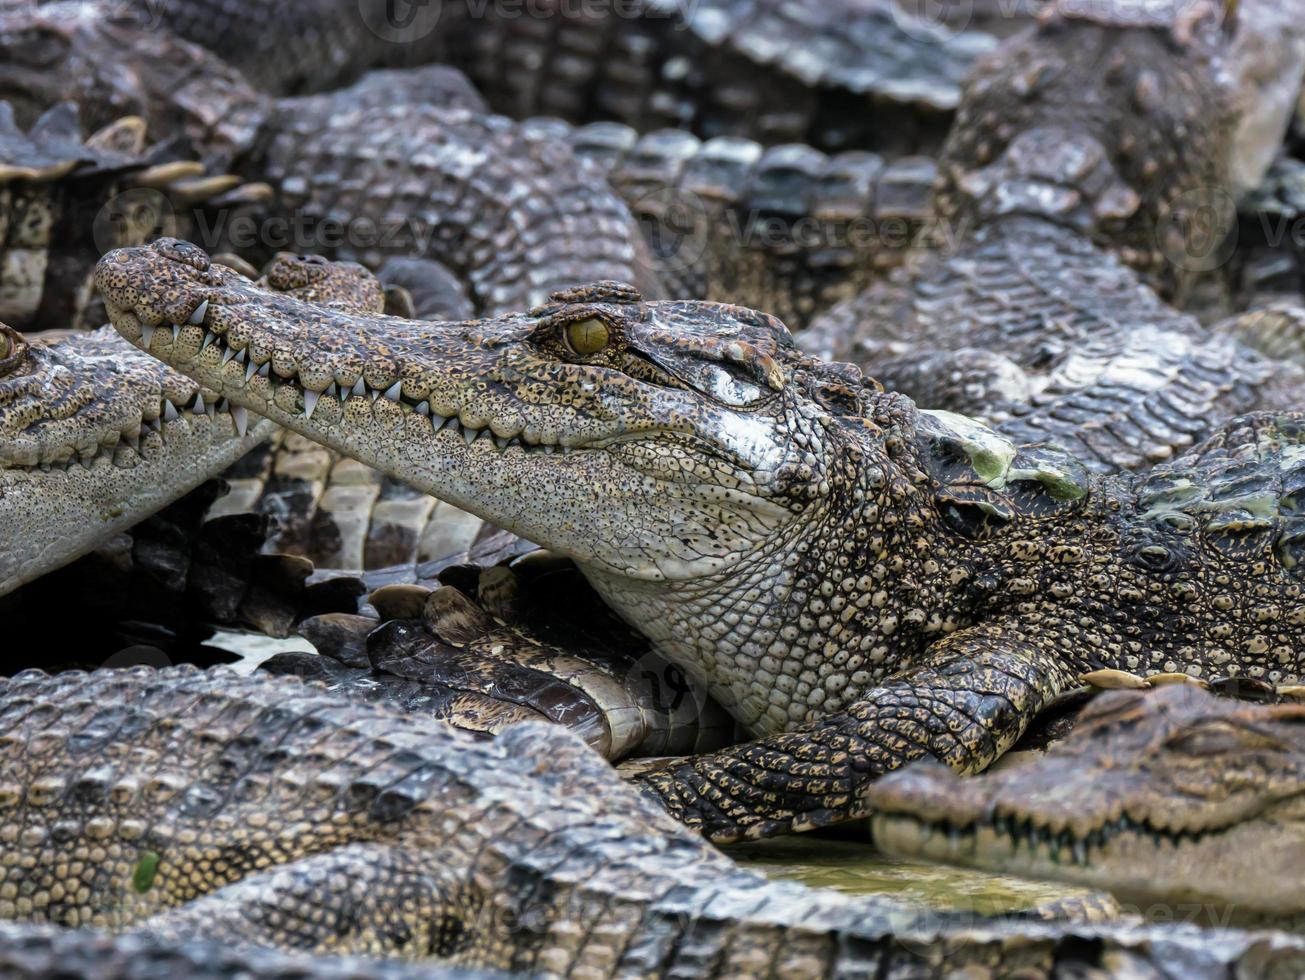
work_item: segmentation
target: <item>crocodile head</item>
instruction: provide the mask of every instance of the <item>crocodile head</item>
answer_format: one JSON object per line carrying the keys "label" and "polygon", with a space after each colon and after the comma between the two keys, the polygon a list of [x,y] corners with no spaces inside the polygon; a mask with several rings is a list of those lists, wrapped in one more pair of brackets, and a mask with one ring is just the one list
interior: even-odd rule
{"label": "crocodile head", "polygon": [[[631,287],[607,282],[559,293],[533,311],[477,321],[436,324],[322,306],[261,288],[184,242],[164,241],[106,254],[95,274],[111,320],[126,338],[240,404],[577,561],[603,596],[660,642],[679,644],[695,633],[676,618],[686,615],[738,640],[775,624],[738,624],[761,593],[771,597],[792,588],[809,539],[825,528],[832,539],[854,541],[850,527],[891,492],[910,492],[911,476],[887,460],[885,429],[914,426],[915,407],[849,368],[810,360],[795,349],[779,320],[739,307],[703,302],[642,302]],[[738,704],[722,685],[771,693],[741,656],[707,679],[721,696]],[[761,705],[738,713],[756,722]]]}
{"label": "crocodile head", "polygon": [[1219,699],[1191,685],[1174,685],[1147,692],[1133,690],[1102,693],[1087,706],[1070,736],[1036,761],[967,779],[937,765],[920,764],[886,777],[870,790],[876,844],[890,852],[1011,873],[1074,882],[1106,889],[1146,910],[1154,903],[1200,905],[1216,922],[1229,916],[1241,922],[1296,913],[1305,906],[1305,705],[1255,705]]}
{"label": "crocodile head", "polygon": [[[1065,0],[1049,4],[1038,24],[983,59],[973,71],[940,162],[940,186],[935,202],[940,214],[965,227],[992,222],[1014,215],[1050,220],[1091,236],[1145,273],[1161,278],[1175,273],[1166,266],[1182,260],[1197,243],[1182,237],[1198,230],[1190,225],[1227,198],[1235,116],[1231,77],[1226,64],[1229,42],[1219,5],[1205,0],[1176,0],[1145,4],[1081,3]],[[1215,246],[1223,229],[1209,229]],[[1219,220],[1230,221],[1236,216],[1229,209]]]}
{"label": "crocodile head", "polygon": [[46,344],[31,342],[9,327],[0,325],[0,595],[86,552],[113,533],[133,524],[216,474],[270,433],[274,428],[126,344],[108,328]]}

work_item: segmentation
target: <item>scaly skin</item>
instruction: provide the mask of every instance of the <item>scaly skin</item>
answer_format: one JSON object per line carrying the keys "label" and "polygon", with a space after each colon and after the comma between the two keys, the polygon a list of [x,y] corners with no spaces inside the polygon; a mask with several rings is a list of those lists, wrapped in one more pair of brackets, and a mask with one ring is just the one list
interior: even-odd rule
{"label": "scaly skin", "polygon": [[264,198],[247,210],[228,209],[203,230],[210,246],[246,252],[260,263],[278,249],[321,251],[378,264],[388,256],[405,255],[437,260],[465,280],[477,310],[490,312],[537,303],[552,290],[609,275],[633,281],[657,295],[660,288],[638,228],[620,199],[605,186],[600,173],[575,158],[564,146],[483,110],[483,104],[459,73],[435,66],[401,79],[382,71],[332,95],[275,100],[255,91],[231,67],[185,41],[122,16],[109,16],[99,4],[58,4],[0,12],[0,75],[0,93],[12,93],[19,121],[59,99],[71,98],[92,121],[129,110],[145,118],[154,137],[185,136],[197,157],[212,167],[238,167],[242,176],[264,186]]}
{"label": "scaly skin", "polygon": [[885,162],[878,154],[854,151],[826,155],[808,146],[792,145],[768,148],[754,141],[727,136],[703,141],[681,130],[662,130],[641,136],[630,127],[608,122],[572,127],[553,119],[529,122],[569,144],[578,156],[597,164],[643,226],[662,282],[671,296],[737,303],[768,311],[798,330],[816,314],[866,288],[880,273],[901,263],[932,218],[931,196],[937,169],[932,159],[914,156]]}
{"label": "scaly skin", "polygon": [[[1298,406],[1305,376],[1299,365],[1278,363],[1241,342],[1252,337],[1231,329],[1211,335],[1195,318],[1169,308],[1125,266],[1072,231],[1021,216],[984,228],[951,257],[931,257],[833,311],[798,343],[813,353],[848,356],[889,388],[907,393],[923,405],[979,416],[1018,442],[1053,442],[1102,472],[1141,468],[1168,459],[1206,436],[1214,424],[1241,412]],[[850,349],[830,350],[829,342],[854,322],[879,325]]]}
{"label": "scaly skin", "polygon": [[[95,119],[122,105],[148,118],[155,135],[184,133],[204,161],[271,184],[278,193],[261,209],[228,209],[208,224],[205,241],[214,252],[230,246],[258,263],[268,256],[252,251],[245,218],[263,221],[268,236],[282,234],[289,218],[296,237],[280,246],[363,259],[370,265],[417,256],[437,261],[466,283],[473,312],[494,312],[535,304],[552,290],[605,277],[633,281],[651,296],[658,278],[676,295],[744,303],[773,311],[795,326],[868,285],[876,271],[898,263],[926,220],[934,165],[921,157],[884,163],[875,153],[849,152],[828,156],[807,146],[765,146],[732,136],[702,141],[680,130],[638,137],[632,128],[613,123],[573,128],[557,120],[531,120],[517,125],[492,115],[461,73],[441,66],[372,72],[348,89],[315,98],[273,100],[254,91],[221,63],[164,32],[112,18],[87,16],[88,5],[55,5],[0,15],[0,46],[14,53],[11,66],[0,63],[0,93],[13,91],[22,118],[55,98],[73,98]],[[39,74],[24,66],[33,36],[44,37]],[[624,207],[577,158],[595,163],[626,203]],[[60,80],[80,72],[100,81],[82,87]],[[184,16],[191,7],[171,3],[162,16]],[[625,212],[629,209],[644,226],[646,245]]]}
{"label": "scaly skin", "polygon": [[[1004,44],[1000,54],[977,68],[939,165],[941,178],[934,209],[960,240],[953,248],[925,255],[870,290],[830,311],[800,340],[805,350],[825,357],[845,357],[923,403],[982,416],[1019,441],[1050,440],[1104,471],[1148,465],[1186,449],[1222,419],[1250,410],[1292,407],[1303,379],[1297,370],[1274,365],[1225,337],[1207,339],[1199,321],[1171,310],[1160,296],[1185,296],[1201,271],[1218,264],[1220,236],[1232,218],[1233,148],[1252,150],[1271,139],[1246,105],[1254,85],[1237,74],[1245,65],[1245,38],[1259,22],[1251,12],[1230,38],[1212,4],[1159,5],[1138,20],[1134,7],[1054,5],[1036,29]],[[1209,231],[1211,254],[1200,251],[1199,233]],[[1293,31],[1283,31],[1278,47],[1291,48]],[[1199,224],[1212,213],[1219,229]]]}
{"label": "scaly skin", "polygon": [[138,931],[118,938],[92,932],[25,923],[0,923],[0,971],[11,980],[49,980],[53,977],[92,977],[96,980],[156,980],[185,977],[189,980],[229,980],[234,976],[249,978],[313,978],[317,980],[491,980],[500,973],[360,958],[319,957],[252,948],[234,949],[228,944],[198,938],[180,943]]}
{"label": "scaly skin", "polygon": [[[204,328],[153,332],[151,352],[257,412],[575,560],[601,595],[761,740],[648,778],[644,785],[680,817],[721,840],[811,826],[866,812],[858,793],[875,776],[925,754],[967,771],[983,768],[1010,746],[1037,711],[1091,666],[1249,674],[1277,682],[1300,676],[1301,518],[1292,496],[1300,478],[1300,417],[1255,416],[1223,426],[1209,442],[1146,478],[1095,478],[1067,453],[1016,446],[967,418],[919,411],[843,366],[821,364],[798,353],[779,322],[746,309],[695,302],[642,303],[628,286],[607,283],[573,291],[532,312],[470,323],[430,324],[319,307],[259,288],[182,242],[162,242],[105,256],[96,274],[114,325],[136,344],[149,324],[186,318],[206,299]],[[254,372],[222,359],[229,350],[244,350]]]}
{"label": "scaly skin", "polygon": [[110,247],[143,243],[159,234],[185,234],[192,230],[192,209],[203,203],[220,200],[240,184],[239,178],[225,174],[207,174],[199,163],[172,159],[166,146],[145,147],[145,121],[136,115],[119,118],[83,140],[76,105],[62,101],[47,111],[25,133],[16,123],[10,103],[0,101],[0,320],[20,329],[96,327],[103,322],[86,318],[94,262]]}
{"label": "scaly skin", "polygon": [[[672,125],[706,136],[739,135],[770,144],[801,141],[827,148],[880,147],[889,139],[936,140],[957,100],[960,83],[974,57],[992,47],[991,39],[975,32],[949,35],[886,2],[781,3],[771,0],[726,3],[714,0],[689,7],[667,0],[589,3],[580,8],[550,0],[523,8],[454,2],[406,7],[377,0],[312,0],[292,6],[247,0],[237,8],[212,0],[186,0],[156,8],[141,0],[137,6],[183,36],[212,48],[272,92],[308,91],[345,82],[369,66],[443,60],[465,69],[496,110],[516,116],[551,115],[578,121],[607,117],[645,131]],[[286,36],[297,38],[289,52],[275,41]]]}
{"label": "scaly skin", "polygon": [[617,779],[579,740],[553,726],[520,725],[489,744],[425,720],[361,705],[291,681],[176,668],[49,676],[31,671],[0,683],[0,728],[6,795],[22,804],[5,810],[5,831],[17,840],[0,874],[0,915],[132,934],[115,942],[125,951],[172,943],[175,963],[198,937],[230,947],[222,961],[278,962],[248,947],[279,946],[303,954],[366,954],[546,976],[878,976],[889,980],[972,971],[995,977],[1047,977],[1067,971],[1163,970],[1174,964],[1212,976],[1305,969],[1305,944],[1289,936],[1189,929],[990,922],[923,913],[885,899],[850,897],[761,878],[685,832]]}
{"label": "scaly skin", "polygon": [[101,541],[126,528],[220,472],[274,430],[265,420],[248,418],[246,411],[122,343],[110,329],[74,336],[50,345],[31,342],[0,324],[0,545],[0,595],[89,551]]}
{"label": "scaly skin", "polygon": [[888,852],[1103,888],[1129,903],[1183,902],[1203,905],[1215,921],[1301,926],[1305,901],[1305,796],[1305,704],[1249,705],[1222,700],[1191,685],[1173,685],[1152,692],[1118,691],[1100,695],[1084,710],[1070,737],[1033,762],[965,780],[940,767],[921,764],[890,775],[871,789],[876,844]]}

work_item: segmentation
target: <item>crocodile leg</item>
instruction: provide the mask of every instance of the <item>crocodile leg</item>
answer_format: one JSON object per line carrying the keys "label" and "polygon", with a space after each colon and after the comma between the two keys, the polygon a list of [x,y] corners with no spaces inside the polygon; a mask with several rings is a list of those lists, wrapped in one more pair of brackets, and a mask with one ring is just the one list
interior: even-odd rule
{"label": "crocodile leg", "polygon": [[959,632],[935,645],[920,662],[871,691],[845,711],[788,732],[694,758],[676,766],[643,774],[636,780],[680,821],[719,843],[814,828],[869,815],[862,791],[874,778],[927,755],[965,772],[979,771],[994,761],[1017,740],[1031,721],[1075,676],[1063,658],[1048,652],[1047,647],[1008,625],[992,623]]}

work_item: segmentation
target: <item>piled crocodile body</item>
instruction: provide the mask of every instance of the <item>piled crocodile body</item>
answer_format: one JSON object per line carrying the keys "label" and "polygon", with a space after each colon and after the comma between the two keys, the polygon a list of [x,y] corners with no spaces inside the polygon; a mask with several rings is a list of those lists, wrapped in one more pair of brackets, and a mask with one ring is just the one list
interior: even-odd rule
{"label": "piled crocodile body", "polygon": [[[493,743],[478,742],[435,723],[368,707],[289,681],[174,668],[49,676],[30,671],[0,684],[6,795],[21,804],[5,811],[17,858],[0,873],[0,915],[130,934],[111,943],[92,939],[126,975],[161,943],[170,943],[165,962],[184,963],[197,938],[229,946],[217,959],[238,969],[290,969],[306,961],[247,948],[273,945],[303,953],[381,956],[548,976],[917,976],[942,970],[984,970],[993,977],[1058,975],[1063,970],[1163,969],[1170,961],[1211,974],[1301,970],[1305,946],[1284,935],[1129,927],[987,922],[927,915],[888,900],[842,896],[761,878],[687,833],[623,785],[580,741],[553,726],[518,725]],[[78,962],[61,937],[9,927],[0,930],[0,961],[35,951],[37,964]],[[379,976],[406,975],[379,965],[362,968]],[[328,959],[324,976],[342,968]]]}
{"label": "piled crocodile body", "polygon": [[[671,126],[705,136],[742,136],[768,143],[803,142],[826,148],[881,148],[895,140],[912,147],[938,140],[958,97],[960,83],[975,56],[993,47],[991,39],[981,34],[948,32],[888,2],[781,3],[774,0],[681,4],[666,0],[570,4],[556,0],[506,7],[468,2],[405,5],[375,1],[319,0],[290,7],[270,2],[226,4],[203,0],[167,4],[157,12],[143,0],[140,7],[192,41],[209,46],[272,92],[309,91],[350,80],[370,66],[442,60],[464,68],[496,110],[516,116],[549,115],[576,121],[611,119],[645,131]],[[285,35],[297,38],[293,57],[274,43]]]}
{"label": "piled crocodile body", "polygon": [[1088,705],[1070,737],[1037,761],[964,780],[940,767],[921,764],[891,775],[871,789],[876,845],[895,853],[1094,885],[1143,908],[1158,902],[1184,902],[1216,921],[1303,926],[1301,781],[1305,768],[1305,704],[1251,705],[1220,700],[1192,685],[1174,685],[1149,693],[1137,690],[1109,692]]}
{"label": "piled crocodile body", "polygon": [[[649,777],[645,784],[678,816],[723,839],[815,825],[863,812],[859,790],[877,775],[926,753],[961,769],[981,769],[1009,747],[1032,716],[1082,671],[1103,664],[1144,672],[1246,673],[1276,682],[1300,677],[1302,604],[1299,415],[1256,415],[1223,425],[1201,447],[1140,477],[1094,478],[1072,454],[1016,445],[968,418],[919,410],[844,366],[821,364],[798,353],[778,321],[742,308],[692,302],[642,303],[631,287],[608,283],[569,292],[528,313],[468,323],[430,324],[318,306],[258,288],[183,242],[106,255],[96,274],[114,325],[137,345],[154,323],[184,322],[204,302],[204,323],[179,331],[153,330],[150,351],[239,403],[574,559],[601,595],[762,740]],[[254,371],[231,362],[242,352]]]}
{"label": "piled crocodile body", "polygon": [[110,247],[143,243],[160,234],[184,234],[192,231],[191,209],[202,202],[217,205],[231,199],[241,181],[230,174],[206,175],[201,163],[177,160],[168,146],[145,147],[145,123],[138,117],[124,115],[83,140],[76,106],[63,101],[51,107],[24,133],[16,124],[10,103],[0,101],[0,320],[18,329],[45,326],[83,328],[101,325],[85,319],[94,261]]}
{"label": "piled crocodile body", "polygon": [[[1225,258],[1219,250],[1233,218],[1234,152],[1277,144],[1235,97],[1238,65],[1246,60],[1210,5],[1190,5],[1139,17],[1130,9],[1062,4],[1031,33],[1012,40],[976,70],[939,166],[941,179],[934,205],[940,219],[959,229],[960,244],[924,256],[822,318],[802,340],[804,348],[821,356],[849,357],[888,385],[930,405],[982,416],[1018,441],[1051,441],[1105,471],[1145,466],[1189,447],[1212,421],[1250,410],[1292,407],[1302,382],[1299,370],[1261,358],[1229,332],[1210,338],[1198,319],[1175,312],[1160,297],[1187,297],[1198,277]],[[1250,147],[1237,142],[1247,130],[1259,134]]]}

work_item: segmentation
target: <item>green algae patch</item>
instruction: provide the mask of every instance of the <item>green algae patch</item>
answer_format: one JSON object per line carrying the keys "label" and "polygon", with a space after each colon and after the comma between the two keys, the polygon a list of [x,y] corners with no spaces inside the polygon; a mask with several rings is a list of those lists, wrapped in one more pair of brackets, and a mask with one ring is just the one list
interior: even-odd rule
{"label": "green algae patch", "polygon": [[1057,451],[1027,448],[1022,452],[1008,439],[984,424],[965,416],[941,410],[922,410],[919,414],[931,417],[965,454],[976,475],[989,487],[995,490],[1005,489],[1012,482],[1037,482],[1056,501],[1080,500],[1088,494],[1088,486],[1085,471],[1073,458]]}
{"label": "green algae patch", "polygon": [[146,851],[141,855],[133,874],[132,883],[135,890],[142,893],[147,892],[153,885],[161,859],[159,853],[152,851]]}
{"label": "green algae patch", "polygon": [[1009,469],[1016,456],[1016,448],[1012,442],[975,420],[958,414],[941,410],[923,410],[919,413],[936,419],[963,450],[976,473],[985,483],[996,488],[1004,486]]}

